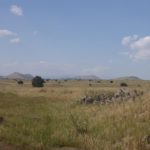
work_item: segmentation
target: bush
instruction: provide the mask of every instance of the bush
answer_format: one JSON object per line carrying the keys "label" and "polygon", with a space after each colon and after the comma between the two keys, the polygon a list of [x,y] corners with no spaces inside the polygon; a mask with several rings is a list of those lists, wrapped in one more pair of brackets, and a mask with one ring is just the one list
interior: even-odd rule
{"label": "bush", "polygon": [[23,85],[23,81],[21,80],[20,80],[16,82],[20,85]]}
{"label": "bush", "polygon": [[45,82],[44,79],[43,79],[39,76],[37,76],[33,78],[32,81],[32,86],[35,87],[43,87]]}
{"label": "bush", "polygon": [[89,83],[89,87],[92,87],[92,85],[93,84]]}
{"label": "bush", "polygon": [[113,83],[115,81],[111,80],[110,83]]}
{"label": "bush", "polygon": [[123,82],[119,85],[122,87],[127,87],[128,86],[127,83]]}

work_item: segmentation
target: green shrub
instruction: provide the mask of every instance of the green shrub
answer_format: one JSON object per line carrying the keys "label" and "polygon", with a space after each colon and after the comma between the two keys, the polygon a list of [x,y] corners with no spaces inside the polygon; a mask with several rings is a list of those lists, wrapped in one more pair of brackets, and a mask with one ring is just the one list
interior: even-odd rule
{"label": "green shrub", "polygon": [[93,84],[89,83],[89,87],[92,87],[92,85]]}
{"label": "green shrub", "polygon": [[24,82],[21,80],[20,80],[16,82],[20,85],[23,85]]}
{"label": "green shrub", "polygon": [[43,87],[45,82],[44,79],[43,79],[39,76],[37,76],[33,78],[32,81],[32,86],[35,87]]}
{"label": "green shrub", "polygon": [[115,81],[111,80],[110,83],[113,83]]}
{"label": "green shrub", "polygon": [[119,86],[123,87],[127,87],[128,86],[127,83],[123,82],[119,84],[121,85]]}

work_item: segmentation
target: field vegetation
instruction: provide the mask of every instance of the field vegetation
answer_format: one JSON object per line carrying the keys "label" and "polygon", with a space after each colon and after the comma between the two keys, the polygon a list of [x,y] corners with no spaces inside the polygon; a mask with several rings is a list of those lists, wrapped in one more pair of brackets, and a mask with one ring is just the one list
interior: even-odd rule
{"label": "field vegetation", "polygon": [[[113,81],[111,84],[108,80],[94,81],[90,81],[90,87],[89,85],[89,81],[78,80],[47,80],[44,87],[40,88],[32,87],[31,81],[23,81],[24,84],[19,85],[15,80],[0,80],[0,149],[5,150],[80,150],[149,150],[149,142],[147,138],[150,134],[150,82],[141,80],[133,81]],[[80,105],[80,100],[84,95],[89,94],[109,92],[113,92],[119,89],[122,82],[127,83],[129,89],[135,89],[144,91],[144,95],[134,101],[118,102],[105,105],[91,104],[88,105],[84,104]]]}

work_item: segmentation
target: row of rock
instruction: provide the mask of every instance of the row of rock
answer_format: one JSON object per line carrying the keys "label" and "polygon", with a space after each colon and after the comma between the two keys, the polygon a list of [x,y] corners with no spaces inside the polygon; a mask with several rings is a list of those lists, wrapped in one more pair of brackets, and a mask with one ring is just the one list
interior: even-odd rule
{"label": "row of rock", "polygon": [[133,100],[133,101],[138,97],[142,96],[144,93],[143,91],[131,90],[130,90],[126,88],[123,88],[119,89],[116,93],[110,94],[101,94],[93,96],[87,96],[87,95],[85,96],[80,100],[81,104],[95,104],[99,103],[100,104],[104,104],[111,103],[117,101],[122,101]]}

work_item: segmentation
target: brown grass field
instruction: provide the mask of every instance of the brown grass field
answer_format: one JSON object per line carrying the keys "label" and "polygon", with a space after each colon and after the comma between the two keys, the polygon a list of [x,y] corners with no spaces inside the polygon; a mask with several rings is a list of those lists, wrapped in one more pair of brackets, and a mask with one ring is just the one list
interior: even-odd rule
{"label": "brown grass field", "polygon": [[113,84],[106,80],[99,83],[96,81],[91,81],[92,86],[89,88],[89,81],[82,81],[71,80],[65,81],[61,80],[60,82],[53,80],[46,82],[44,88],[33,88],[30,81],[24,81],[24,85],[19,85],[13,80],[0,80],[0,117],[3,118],[0,122],[0,150],[150,150],[149,143],[145,138],[150,135],[150,81],[136,80],[138,81],[124,81],[129,85],[128,89],[139,89],[144,91],[144,95],[134,101],[130,101],[110,104],[106,105],[98,105],[94,104],[86,105],[81,105],[79,101],[85,94],[95,92],[99,93],[117,91],[120,87],[120,83],[123,81],[115,81]]}

